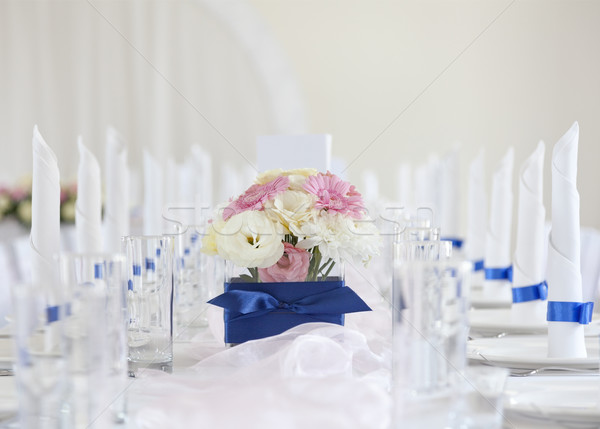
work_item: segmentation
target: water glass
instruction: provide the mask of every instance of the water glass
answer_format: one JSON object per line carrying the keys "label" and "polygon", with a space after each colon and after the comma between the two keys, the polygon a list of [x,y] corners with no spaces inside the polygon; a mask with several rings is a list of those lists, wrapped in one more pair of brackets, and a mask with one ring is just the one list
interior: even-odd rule
{"label": "water glass", "polygon": [[167,235],[162,236],[129,236],[123,238],[123,245],[127,260],[127,290],[129,369],[130,375],[135,375],[141,368],[149,368],[162,370],[168,372],[172,371],[173,354],[172,350],[173,332],[174,277],[173,270],[174,237]]}
{"label": "water glass", "polygon": [[66,406],[68,425],[73,428],[100,427],[110,427],[116,422],[124,421],[126,410],[125,394],[127,377],[126,311],[125,300],[126,283],[125,278],[125,257],[120,254],[86,253],[63,253],[58,257],[61,287],[66,294],[68,304],[65,307],[63,335],[68,365],[67,373],[68,391]]}
{"label": "water glass", "polygon": [[507,368],[480,365],[482,366],[476,366],[468,367],[465,373],[464,388],[463,392],[465,409],[462,428],[481,428],[498,429],[502,427],[503,421],[503,395],[504,389],[509,372]]}
{"label": "water glass", "polygon": [[470,263],[448,259],[436,260],[412,260],[395,267],[393,323],[393,380],[397,414],[394,420],[404,427],[422,427],[425,418],[428,427],[443,427],[453,424],[460,416],[455,400],[466,363],[466,345],[468,330],[467,316],[470,273]]}
{"label": "water glass", "polygon": [[19,427],[26,429],[49,428],[58,428],[62,426],[63,406],[67,390],[66,377],[66,364],[65,349],[62,336],[64,323],[63,318],[63,302],[49,302],[47,298],[46,285],[30,284],[17,284],[12,289],[16,357],[15,371],[19,408]]}
{"label": "water glass", "polygon": [[190,227],[173,236],[175,243],[174,277],[175,281],[175,311],[176,337],[180,339],[193,337],[201,329],[208,325],[207,315],[206,315],[209,297],[209,291],[207,275],[212,274],[212,268],[210,256],[201,252],[201,235],[195,228]]}

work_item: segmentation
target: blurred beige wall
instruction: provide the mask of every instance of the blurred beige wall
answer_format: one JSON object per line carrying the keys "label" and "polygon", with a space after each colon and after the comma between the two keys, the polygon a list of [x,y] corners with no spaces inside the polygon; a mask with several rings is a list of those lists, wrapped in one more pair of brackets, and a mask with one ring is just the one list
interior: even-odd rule
{"label": "blurred beige wall", "polygon": [[[462,186],[466,187],[466,169],[480,147],[485,147],[488,173],[510,145],[515,147],[515,180],[519,166],[541,138],[547,145],[545,203],[550,218],[550,186],[549,157],[554,144],[576,119],[580,123],[579,174],[582,225],[600,227],[600,200],[595,186],[600,176],[595,165],[600,156],[600,1],[497,1],[247,0],[220,2],[220,13],[210,1],[91,1],[95,8],[82,1],[1,1],[0,5],[0,184],[31,171],[31,128],[36,122],[59,157],[61,172],[72,178],[77,170],[76,136],[81,133],[103,162],[104,129],[111,123],[130,140],[130,162],[138,166],[142,147],[148,147],[159,157],[173,156],[181,160],[193,142],[201,142],[213,155],[217,163],[227,160],[240,168],[255,159],[254,139],[257,134],[300,131],[333,134],[333,155],[346,159],[348,177],[359,184],[364,169],[376,170],[383,195],[394,200],[396,193],[396,169],[402,161],[417,166],[434,154],[441,156],[458,144],[461,148]],[[298,97],[293,96],[292,79],[299,85]],[[275,53],[282,56],[279,62],[272,60]]]}
{"label": "blurred beige wall", "polygon": [[[515,146],[515,210],[517,197],[516,178],[520,165],[542,139],[546,144],[545,203],[550,219],[550,157],[553,145],[576,119],[580,126],[579,167],[578,184],[581,197],[581,224],[600,228],[600,199],[597,187],[600,175],[596,165],[600,159],[600,3],[595,1],[321,1],[276,2],[267,0],[251,0],[265,17],[290,58],[307,99],[311,132],[331,132],[334,137],[334,155],[347,158],[351,179],[360,180],[360,170],[367,168],[375,169],[381,182],[380,188],[390,199],[395,197],[395,167],[404,160],[418,166],[434,153],[441,156],[458,143],[461,148],[461,165],[464,173],[480,147],[485,147],[487,168],[489,173],[510,145]],[[466,177],[463,173],[461,183],[466,187]]]}

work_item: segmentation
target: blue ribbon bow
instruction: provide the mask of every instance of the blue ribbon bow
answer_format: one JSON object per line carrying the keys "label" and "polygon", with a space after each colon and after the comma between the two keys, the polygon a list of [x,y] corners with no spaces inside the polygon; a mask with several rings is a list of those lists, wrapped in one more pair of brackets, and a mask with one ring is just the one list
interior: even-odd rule
{"label": "blue ribbon bow", "polygon": [[285,302],[279,300],[267,292],[259,291],[233,290],[223,293],[207,302],[238,314],[231,321],[251,317],[257,317],[278,310],[283,310],[300,314],[340,314],[372,310],[350,287],[341,287],[300,298],[293,302]]}
{"label": "blue ribbon bow", "polygon": [[580,324],[589,324],[592,319],[593,308],[594,302],[586,302],[584,303],[576,302],[550,301],[548,302],[547,317],[547,321],[572,322],[576,322]]}
{"label": "blue ribbon bow", "polygon": [[484,271],[486,280],[508,280],[512,282],[513,270],[512,266],[502,268],[485,268]]}
{"label": "blue ribbon bow", "polygon": [[481,260],[473,261],[473,271],[475,272],[479,271],[484,270],[484,261],[482,258]]}
{"label": "blue ribbon bow", "polygon": [[548,289],[547,282],[543,280],[543,282],[533,285],[521,287],[516,287],[512,288],[512,293],[513,303],[528,302],[528,301],[541,300],[543,301],[547,299]]}

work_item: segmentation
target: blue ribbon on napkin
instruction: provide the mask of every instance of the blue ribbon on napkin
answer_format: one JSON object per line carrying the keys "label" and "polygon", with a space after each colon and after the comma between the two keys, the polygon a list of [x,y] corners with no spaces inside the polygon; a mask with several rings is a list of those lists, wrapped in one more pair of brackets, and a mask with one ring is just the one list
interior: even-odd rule
{"label": "blue ribbon on napkin", "polygon": [[473,271],[475,272],[479,271],[484,270],[484,261],[482,258],[481,260],[473,261]]}
{"label": "blue ribbon on napkin", "polygon": [[49,324],[51,323],[59,320],[59,306],[48,306],[46,309],[46,315],[47,323]]}
{"label": "blue ribbon on napkin", "polygon": [[576,322],[580,324],[589,324],[592,319],[593,308],[594,302],[586,302],[584,303],[576,302],[550,301],[548,302],[547,317],[547,321],[572,322]]}
{"label": "blue ribbon on napkin", "polygon": [[512,293],[513,303],[528,302],[528,301],[541,300],[543,301],[547,299],[548,290],[547,281],[542,282],[534,285],[520,287],[516,287],[512,288]]}
{"label": "blue ribbon on napkin", "polygon": [[512,266],[502,268],[484,268],[485,278],[487,280],[508,280],[512,282],[513,270]]}
{"label": "blue ribbon on napkin", "polygon": [[[47,324],[49,324],[58,321],[60,318],[60,306],[56,305],[54,306],[50,306],[46,307],[46,320]],[[64,306],[65,310],[65,315],[70,317],[71,313],[71,304],[67,302]]]}
{"label": "blue ribbon on napkin", "polygon": [[452,247],[460,250],[463,244],[463,240],[455,237],[446,237],[441,239],[441,240],[445,241],[449,241],[452,243]]}
{"label": "blue ribbon on napkin", "polygon": [[[303,297],[292,302],[280,301],[269,293],[261,291],[231,290],[212,299],[207,302],[238,314],[230,320],[237,320],[250,317],[258,317],[274,311],[280,310],[302,314],[340,314],[364,311],[371,311],[370,307],[350,288],[345,286]],[[288,286],[296,283],[290,282]]]}

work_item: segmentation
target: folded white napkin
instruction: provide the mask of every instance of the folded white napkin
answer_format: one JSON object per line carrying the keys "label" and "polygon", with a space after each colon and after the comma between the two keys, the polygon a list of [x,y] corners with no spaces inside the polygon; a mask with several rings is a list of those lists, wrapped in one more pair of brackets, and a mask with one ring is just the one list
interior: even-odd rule
{"label": "folded white napkin", "polygon": [[440,226],[442,238],[455,239],[461,239],[460,228],[460,213],[459,176],[459,153],[458,149],[453,149],[442,158],[440,167]]}
{"label": "folded white napkin", "polygon": [[379,182],[376,172],[371,169],[367,169],[362,172],[362,182],[361,193],[364,201],[368,204],[373,204],[379,201],[380,197]]}
{"label": "folded white napkin", "polygon": [[172,207],[177,206],[180,201],[178,195],[178,179],[179,165],[172,156],[168,156],[166,162],[166,169],[164,190],[165,192],[165,203],[168,207]]}
{"label": "folded white napkin", "polygon": [[100,167],[93,153],[83,144],[81,136],[79,136],[78,141],[79,154],[78,183],[77,201],[75,207],[76,236],[77,250],[80,252],[98,252],[102,251],[102,224],[101,217],[102,209]]}
{"label": "folded white napkin", "polygon": [[[545,147],[544,142],[539,142],[535,150],[522,165],[519,176],[519,186],[518,217],[516,245],[513,263],[513,288],[525,287],[539,284],[545,280],[545,246],[546,242],[545,233],[545,210],[543,202],[543,174]],[[547,301],[537,300],[513,303],[511,313],[513,320],[524,323],[537,322],[543,322],[546,318]]]}
{"label": "folded white napkin", "polygon": [[434,213],[433,226],[439,227],[440,218],[439,211],[440,204],[439,197],[439,190],[440,162],[438,157],[435,154],[430,156],[429,160],[424,164],[418,166],[415,171],[414,195],[415,209],[424,208],[429,208]]}
{"label": "folded white napkin", "polygon": [[106,143],[105,184],[105,200],[103,240],[104,250],[108,252],[116,252],[121,250],[121,237],[129,235],[129,209],[130,205],[129,194],[129,172],[127,164],[127,148],[123,138],[113,127],[107,128]]}
{"label": "folded white napkin", "polygon": [[[34,284],[50,284],[56,277],[57,270],[54,258],[60,250],[60,179],[57,159],[54,153],[44,140],[36,126],[34,126],[32,143],[33,151],[32,213],[32,220],[30,238],[32,265],[32,280]],[[48,293],[48,305],[56,305],[58,298]]]}
{"label": "folded white napkin", "polygon": [[[487,196],[485,184],[484,165],[484,152],[482,148],[477,156],[471,163],[469,167],[468,190],[467,213],[467,233],[465,247],[465,254],[467,259],[474,263],[484,260],[487,228]],[[472,282],[472,286],[482,286],[484,278],[482,269],[473,273]]]}
{"label": "folded white napkin", "polygon": [[403,207],[407,212],[411,212],[413,208],[412,174],[411,165],[407,163],[403,163],[399,165],[397,172],[397,201],[400,207]]}
{"label": "folded white napkin", "polygon": [[143,153],[144,177],[144,208],[143,212],[144,220],[144,224],[143,229],[144,235],[157,235],[162,234],[163,230],[162,225],[163,220],[162,216],[163,204],[163,171],[162,167],[148,151],[144,150]]}
{"label": "folded white napkin", "polygon": [[[572,126],[553,148],[552,161],[552,225],[548,250],[547,278],[548,286],[548,301],[582,302],[582,280],[580,270],[580,235],[579,212],[580,202],[576,184],[579,129],[576,121]],[[548,322],[548,357],[586,357],[587,353],[584,339],[584,325],[574,322]]]}
{"label": "folded white napkin", "polygon": [[[511,266],[511,232],[513,199],[512,188],[512,179],[514,159],[514,150],[511,146],[499,163],[493,175],[489,222],[486,236],[485,257],[485,268],[505,268]],[[502,299],[512,299],[511,283],[506,280],[485,280],[483,291],[485,297]]]}
{"label": "folded white napkin", "polygon": [[213,202],[212,199],[213,182],[212,177],[212,160],[210,154],[203,149],[200,145],[196,144],[192,146],[191,150],[196,172],[195,195],[195,199],[197,222],[198,224],[202,224],[206,219],[202,215],[203,210],[200,208],[205,207],[206,209],[204,214],[207,216]]}

